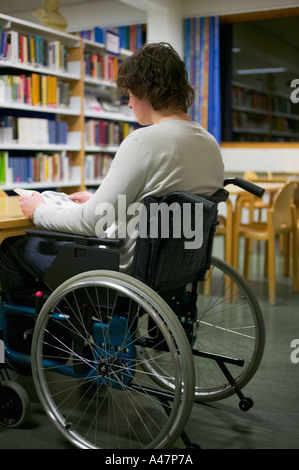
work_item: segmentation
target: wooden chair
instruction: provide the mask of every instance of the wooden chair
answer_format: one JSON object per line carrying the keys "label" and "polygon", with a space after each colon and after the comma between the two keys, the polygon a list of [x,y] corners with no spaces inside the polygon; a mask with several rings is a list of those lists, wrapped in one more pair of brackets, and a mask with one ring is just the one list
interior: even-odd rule
{"label": "wooden chair", "polygon": [[257,173],[253,171],[249,170],[248,170],[243,173],[243,177],[245,180],[254,181],[258,180],[258,178],[259,178]]}
{"label": "wooden chair", "polygon": [[297,250],[297,254],[299,254],[299,184],[298,184],[295,190],[294,195],[294,201],[296,213],[297,229],[297,241],[298,245]]}
{"label": "wooden chair", "polygon": [[[249,222],[253,222],[255,218],[255,213],[257,210],[258,216],[258,221],[261,222],[262,220],[262,214],[264,209],[267,209],[271,207],[273,201],[271,193],[269,200],[269,201],[255,197],[250,197],[247,202],[244,201],[244,205],[243,207],[249,210]],[[252,171],[245,171],[243,174],[243,178],[246,180],[256,182],[257,182],[258,185],[258,178],[259,180],[258,174]]]}
{"label": "wooden chair", "polygon": [[244,278],[248,279],[249,249],[249,244],[251,240],[266,241],[267,245],[266,255],[269,287],[269,303],[274,306],[276,293],[275,290],[276,279],[275,274],[275,246],[276,236],[281,235],[287,235],[286,240],[289,241],[291,236],[292,244],[292,261],[290,256],[289,243],[286,244],[285,255],[285,272],[288,272],[288,268],[291,259],[292,264],[293,290],[298,291],[297,243],[297,226],[295,208],[293,203],[294,191],[297,185],[297,182],[287,182],[274,197],[272,207],[267,210],[267,222],[250,222],[247,224],[241,223],[242,202],[242,198],[237,201],[236,208],[234,230],[234,236],[235,244],[233,250],[234,265],[238,269],[239,242],[241,237],[245,237],[244,266]]}
{"label": "wooden chair", "polygon": [[232,265],[233,262],[232,257],[232,250],[233,228],[232,224],[233,216],[233,209],[231,200],[227,199],[226,203],[227,213],[226,217],[222,215],[218,215],[218,224],[216,228],[215,236],[224,236],[224,258],[226,262]]}

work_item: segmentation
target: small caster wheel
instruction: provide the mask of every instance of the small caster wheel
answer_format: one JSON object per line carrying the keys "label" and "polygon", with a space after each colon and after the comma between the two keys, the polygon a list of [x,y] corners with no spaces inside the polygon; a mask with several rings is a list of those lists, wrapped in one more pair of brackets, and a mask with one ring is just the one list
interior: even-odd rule
{"label": "small caster wheel", "polygon": [[239,408],[243,411],[248,411],[253,405],[254,404],[252,399],[248,397],[242,399],[239,404]]}
{"label": "small caster wheel", "polygon": [[30,404],[29,399],[27,393],[22,386],[15,382],[11,381],[3,381],[0,385],[0,424],[6,427],[10,427],[12,428],[20,426],[26,419],[28,415]]}

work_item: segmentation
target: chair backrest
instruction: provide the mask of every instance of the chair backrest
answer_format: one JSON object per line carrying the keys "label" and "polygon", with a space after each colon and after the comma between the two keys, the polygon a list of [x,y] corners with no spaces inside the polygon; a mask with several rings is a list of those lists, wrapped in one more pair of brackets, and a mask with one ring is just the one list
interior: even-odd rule
{"label": "chair backrest", "polygon": [[296,189],[295,187],[294,196],[294,202],[296,209],[296,214],[298,221],[299,219],[299,185],[298,183]]}
{"label": "chair backrest", "polygon": [[272,209],[273,215],[274,230],[277,231],[285,230],[286,231],[290,230],[294,225],[293,215],[291,209],[293,203],[294,197],[294,192],[296,188],[297,184],[296,182],[287,182],[278,192],[275,196],[273,201],[273,205]]}
{"label": "chair backrest", "polygon": [[160,199],[149,197],[144,202],[146,209],[146,229],[141,228],[137,239],[132,271],[132,275],[159,292],[178,288],[202,279],[210,265],[211,254],[213,239],[217,222],[217,209],[218,203],[227,199],[228,192],[222,189],[210,197],[196,195],[183,191],[174,192]]}
{"label": "chair backrest", "polygon": [[243,178],[246,180],[257,180],[258,178],[258,174],[256,172],[249,170],[248,170],[243,173]]}

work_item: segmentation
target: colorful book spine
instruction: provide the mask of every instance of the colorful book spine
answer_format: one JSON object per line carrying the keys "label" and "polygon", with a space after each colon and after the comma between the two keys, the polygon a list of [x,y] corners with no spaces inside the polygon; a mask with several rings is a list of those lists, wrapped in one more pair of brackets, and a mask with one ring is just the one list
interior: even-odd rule
{"label": "colorful book spine", "polygon": [[70,104],[70,83],[58,79],[53,75],[47,75],[35,73],[30,74],[0,75],[0,102],[9,104],[11,101],[18,103],[38,106],[61,107],[59,106],[68,107]]}
{"label": "colorful book spine", "polygon": [[5,151],[3,152],[4,151],[0,152],[0,185],[4,185],[6,182],[7,173],[8,163],[8,152]]}
{"label": "colorful book spine", "polygon": [[68,65],[68,53],[67,48],[60,40],[53,41],[49,41],[40,36],[27,35],[16,31],[11,30],[11,31],[0,32],[0,60],[7,60],[12,62],[35,66],[39,66],[48,67],[54,70],[63,71],[67,71]]}
{"label": "colorful book spine", "polygon": [[85,158],[84,170],[85,178],[88,181],[95,180],[99,181],[106,176],[114,157],[111,153],[105,153],[99,152],[101,153],[90,154],[86,155]]}
{"label": "colorful book spine", "polygon": [[110,121],[102,119],[98,120],[90,119],[85,122],[85,144],[88,146],[118,146],[129,134],[135,130],[135,125],[131,123],[125,122],[118,122]]}
{"label": "colorful book spine", "polygon": [[120,26],[105,28],[96,27],[91,30],[83,30],[76,34],[85,39],[91,40],[105,45],[105,36],[107,30],[112,31],[119,35],[120,39],[120,48],[128,50],[134,51],[141,47],[146,41],[145,35],[143,34],[143,30],[145,30],[145,26],[142,24],[136,24],[132,25],[128,25]]}
{"label": "colorful book spine", "polygon": [[30,183],[39,182],[48,183],[67,181],[70,179],[71,156],[60,153],[48,154],[41,152],[39,152],[31,156],[8,156],[8,152],[2,152],[0,155],[0,184],[2,185],[6,184],[7,169],[9,168],[12,176],[12,183]]}

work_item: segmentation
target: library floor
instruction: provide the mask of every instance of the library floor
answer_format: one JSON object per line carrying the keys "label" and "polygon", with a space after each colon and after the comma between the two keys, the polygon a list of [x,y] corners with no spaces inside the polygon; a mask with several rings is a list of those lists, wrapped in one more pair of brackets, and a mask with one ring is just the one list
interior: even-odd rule
{"label": "library floor", "polygon": [[[254,406],[247,412],[242,412],[238,406],[238,398],[235,396],[225,400],[208,404],[195,404],[185,431],[191,441],[200,445],[201,449],[299,449],[299,365],[291,362],[291,341],[299,337],[299,295],[292,292],[290,279],[278,274],[277,283],[277,306],[269,306],[267,299],[267,283],[261,273],[260,261],[257,257],[254,261],[257,267],[252,285],[262,307],[266,328],[266,346],[262,363],[257,373],[243,391],[254,400]],[[70,445],[58,434],[38,403],[30,378],[27,377],[23,384],[31,395],[31,413],[27,422],[17,429],[0,428],[0,449],[71,449]],[[178,442],[173,448],[182,448],[182,443]]]}

